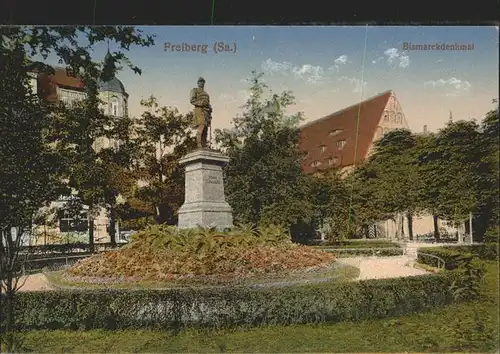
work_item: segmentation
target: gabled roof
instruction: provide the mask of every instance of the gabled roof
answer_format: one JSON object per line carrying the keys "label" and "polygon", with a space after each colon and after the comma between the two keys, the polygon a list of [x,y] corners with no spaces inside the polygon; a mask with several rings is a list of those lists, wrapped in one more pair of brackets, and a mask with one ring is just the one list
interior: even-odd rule
{"label": "gabled roof", "polygon": [[[328,159],[334,159],[339,162],[338,168],[353,165],[356,153],[356,164],[360,163],[366,156],[373,141],[376,130],[389,99],[393,93],[389,90],[378,95],[306,124],[300,127],[300,149],[308,153],[303,164],[305,173],[311,173],[334,167],[328,163]],[[345,139],[345,144],[343,148],[338,147],[336,143]],[[320,166],[312,168],[311,163],[316,161],[321,162]],[[357,149],[355,153],[356,136],[357,134]],[[358,113],[359,115],[359,131],[358,128]],[[320,147],[324,145],[323,152]]]}
{"label": "gabled roof", "polygon": [[[81,78],[70,75],[65,68],[55,67],[53,76],[46,73],[42,73],[38,75],[39,92],[49,101],[57,101],[57,87],[65,88],[71,90],[80,91],[84,91],[84,85]],[[127,96],[123,83],[114,76],[112,79],[106,82],[100,81],[98,83],[99,91],[109,91],[121,93]]]}
{"label": "gabled roof", "polygon": [[38,79],[39,91],[46,100],[51,101],[57,101],[57,87],[66,88],[71,90],[82,91],[84,90],[84,86],[82,81],[80,78],[69,75],[66,69],[55,67],[54,70],[54,74],[40,73]]}

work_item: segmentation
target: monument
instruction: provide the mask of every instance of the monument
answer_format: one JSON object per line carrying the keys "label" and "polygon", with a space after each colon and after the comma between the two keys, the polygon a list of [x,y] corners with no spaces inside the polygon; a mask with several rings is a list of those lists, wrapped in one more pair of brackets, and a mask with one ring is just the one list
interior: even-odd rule
{"label": "monument", "polygon": [[232,209],[225,199],[222,167],[229,161],[228,157],[223,155],[219,152],[211,149],[207,140],[208,132],[211,126],[212,112],[208,93],[204,89],[205,82],[204,78],[198,78],[198,87],[191,90],[190,101],[194,107],[193,126],[197,132],[197,144],[198,148],[180,159],[179,164],[185,168],[185,200],[178,213],[178,228],[215,227],[219,229],[224,229],[232,227]]}

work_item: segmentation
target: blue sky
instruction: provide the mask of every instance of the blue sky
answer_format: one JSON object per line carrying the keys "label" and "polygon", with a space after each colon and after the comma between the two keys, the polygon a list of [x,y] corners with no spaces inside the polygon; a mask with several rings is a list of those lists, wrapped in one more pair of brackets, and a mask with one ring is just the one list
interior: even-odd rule
{"label": "blue sky", "polygon": [[[127,56],[144,71],[141,77],[126,69],[118,74],[130,95],[129,113],[138,117],[142,110],[139,103],[142,98],[155,95],[162,105],[175,106],[182,112],[190,110],[188,96],[198,77],[203,76],[214,107],[214,128],[229,127],[231,119],[238,113],[246,98],[248,85],[244,80],[253,69],[264,73],[266,82],[273,91],[291,90],[295,94],[297,103],[290,112],[304,111],[307,121],[316,119],[389,89],[395,92],[412,130],[421,131],[424,124],[434,131],[443,126],[452,110],[454,119],[481,119],[493,106],[491,100],[498,97],[498,28],[490,26],[476,27],[425,27],[417,26],[395,27],[360,26],[262,27],[246,26],[228,27],[177,26],[173,27],[138,27],[146,33],[155,35],[155,46],[148,48],[132,48]],[[474,44],[474,51],[403,51],[404,42],[415,44]],[[208,53],[192,52],[164,52],[164,42],[175,44],[208,45]],[[220,41],[236,47],[236,52],[213,52],[213,44]],[[99,61],[104,57],[107,46],[103,44],[95,48],[94,58]],[[111,42],[111,50],[117,49]]]}

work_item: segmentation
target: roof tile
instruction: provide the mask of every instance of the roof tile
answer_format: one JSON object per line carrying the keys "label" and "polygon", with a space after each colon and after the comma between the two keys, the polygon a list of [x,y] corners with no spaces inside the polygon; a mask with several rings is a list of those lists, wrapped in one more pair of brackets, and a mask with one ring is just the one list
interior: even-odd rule
{"label": "roof tile", "polygon": [[[340,167],[353,165],[356,156],[356,164],[360,163],[366,156],[373,141],[375,132],[389,99],[392,95],[392,91],[386,91],[386,92],[370,98],[360,103],[353,105],[324,117],[303,125],[300,129],[300,149],[308,153],[303,162],[303,168],[306,173],[312,173],[332,167],[328,165],[328,159],[336,157],[340,159]],[[320,166],[314,167],[310,165],[316,161],[322,162]],[[327,146],[322,153],[320,146]],[[341,147],[341,140],[345,140],[345,145]],[[359,132],[358,129],[358,113],[359,115]],[[355,149],[356,143],[357,139],[357,150]]]}

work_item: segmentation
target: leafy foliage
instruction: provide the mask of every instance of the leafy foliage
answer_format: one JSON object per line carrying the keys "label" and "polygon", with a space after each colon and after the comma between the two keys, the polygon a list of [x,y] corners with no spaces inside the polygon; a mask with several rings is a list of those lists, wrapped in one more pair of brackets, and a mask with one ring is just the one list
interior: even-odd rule
{"label": "leafy foliage", "polygon": [[250,96],[243,108],[243,114],[233,119],[233,129],[215,130],[215,139],[225,153],[231,158],[225,169],[225,189],[228,201],[232,207],[235,222],[256,225],[277,223],[284,224],[289,227],[302,221],[309,223],[312,215],[312,205],[307,197],[308,185],[301,167],[301,154],[298,149],[299,138],[297,124],[303,119],[301,114],[286,116],[286,108],[294,103],[294,99],[290,92],[285,92],[280,95],[272,93],[269,98],[264,97],[267,87],[262,81],[261,76],[254,71],[251,79]]}
{"label": "leafy foliage", "polygon": [[164,225],[155,225],[134,235],[130,243],[118,250],[96,255],[81,261],[66,272],[67,276],[143,279],[169,280],[198,275],[227,275],[233,277],[255,274],[279,272],[328,265],[335,259],[334,255],[324,253],[305,246],[298,246],[291,243],[289,234],[281,227],[273,225],[262,227],[258,230],[245,226],[226,232],[203,228],[182,230]]}
{"label": "leafy foliage", "polygon": [[467,248],[438,247],[434,248],[422,248],[418,250],[418,258],[421,263],[436,267],[437,259],[426,256],[428,254],[436,256],[445,261],[445,269],[454,272],[460,276],[454,281],[450,287],[456,300],[466,300],[477,299],[480,295],[481,283],[485,274],[485,270],[483,262],[476,258],[474,254],[467,252]]}
{"label": "leafy foliage", "polygon": [[[135,210],[136,215],[141,213],[145,216],[155,216],[156,223],[167,223],[173,225],[177,223],[177,212],[184,201],[184,170],[177,164],[180,158],[196,147],[196,141],[190,130],[190,114],[182,115],[176,108],[168,107],[160,107],[155,97],[140,102],[145,110],[141,118],[137,120],[138,126],[136,131],[137,157],[134,168],[136,172],[137,180],[141,182],[141,186],[135,189],[129,196],[127,204],[131,210]],[[123,208],[120,214],[124,220],[128,218]]]}

